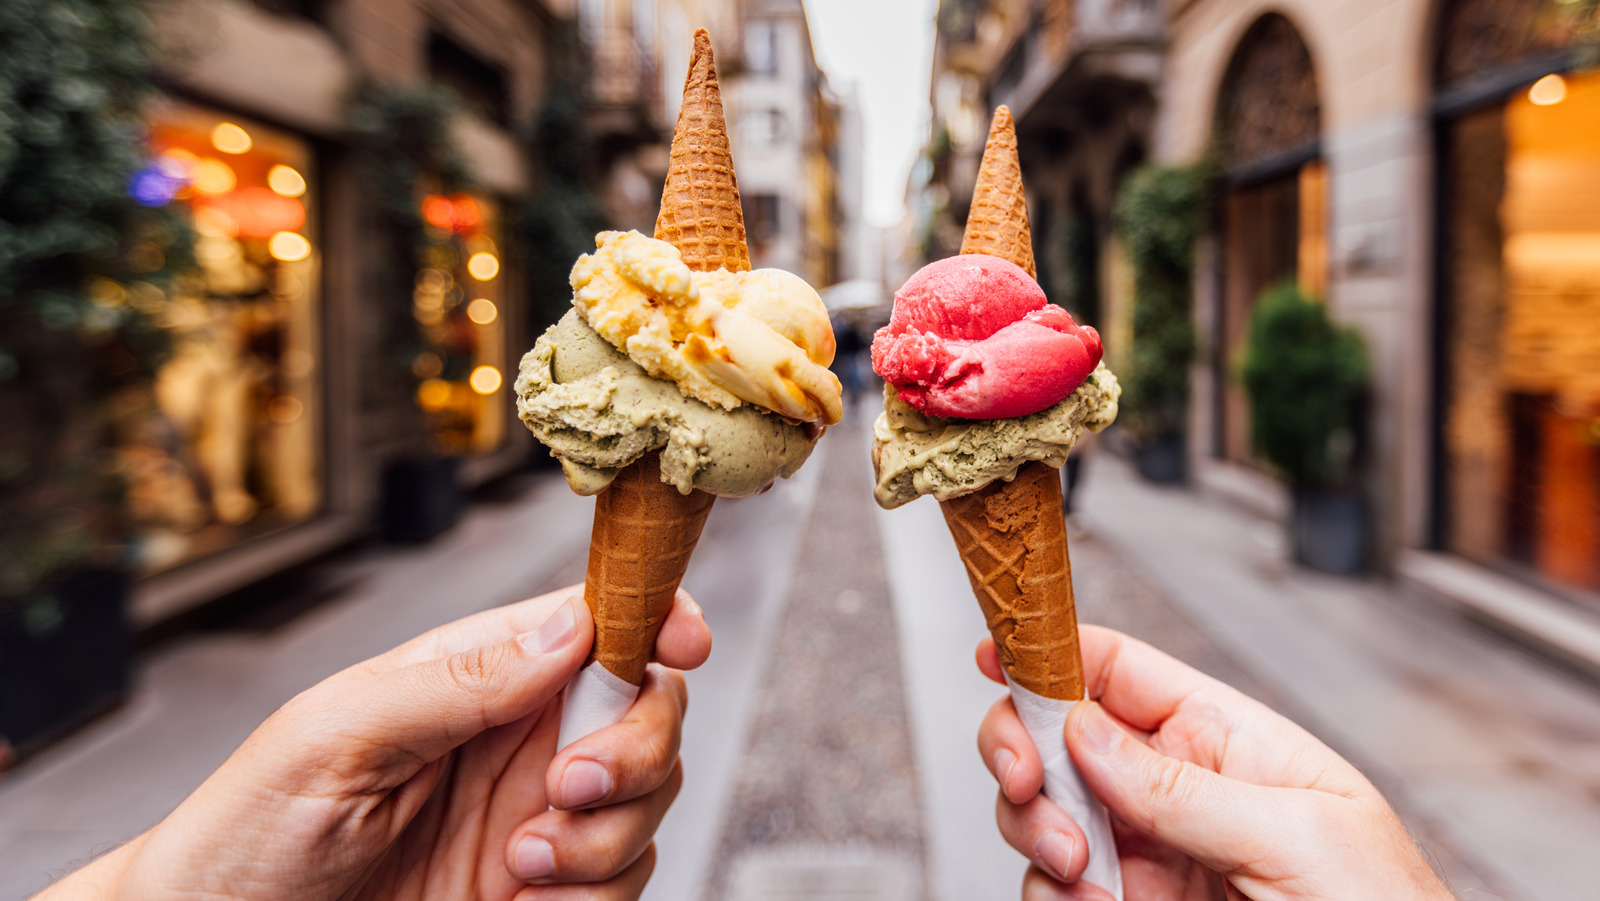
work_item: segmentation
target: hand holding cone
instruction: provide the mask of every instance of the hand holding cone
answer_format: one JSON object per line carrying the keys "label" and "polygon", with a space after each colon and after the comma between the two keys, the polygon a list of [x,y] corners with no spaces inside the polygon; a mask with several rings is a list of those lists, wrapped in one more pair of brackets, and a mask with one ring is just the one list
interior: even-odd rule
{"label": "hand holding cone", "polygon": [[[656,640],[716,497],[698,490],[685,495],[660,480],[659,452],[651,452],[626,468],[597,496],[584,594],[597,626],[591,661],[567,689],[559,742],[561,746],[621,719],[637,693]],[[719,86],[708,33],[702,28],[695,33],[693,51],[671,147],[669,168],[654,236],[675,245],[692,271],[749,271],[750,261]]]}

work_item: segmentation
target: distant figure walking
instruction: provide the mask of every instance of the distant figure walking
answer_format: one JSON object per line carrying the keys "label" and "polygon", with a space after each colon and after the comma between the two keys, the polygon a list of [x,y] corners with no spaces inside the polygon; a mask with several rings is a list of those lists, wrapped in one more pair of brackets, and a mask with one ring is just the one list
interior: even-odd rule
{"label": "distant figure walking", "polygon": [[835,317],[833,326],[836,340],[836,352],[831,368],[842,384],[846,403],[846,414],[856,403],[863,387],[860,374],[859,355],[866,346],[853,322],[847,317]]}

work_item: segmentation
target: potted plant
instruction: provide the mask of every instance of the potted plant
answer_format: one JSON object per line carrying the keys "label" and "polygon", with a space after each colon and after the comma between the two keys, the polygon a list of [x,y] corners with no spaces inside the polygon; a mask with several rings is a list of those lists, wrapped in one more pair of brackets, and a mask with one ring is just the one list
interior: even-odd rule
{"label": "potted plant", "polygon": [[1362,406],[1369,373],[1368,358],[1359,332],[1332,322],[1324,304],[1303,294],[1293,283],[1284,283],[1265,291],[1253,312],[1240,372],[1251,403],[1250,423],[1253,446],[1287,479],[1294,499],[1290,529],[1295,559],[1315,569],[1336,573],[1355,573],[1365,568],[1371,547],[1367,508],[1357,469]]}
{"label": "potted plant", "polygon": [[1143,166],[1126,180],[1117,198],[1114,217],[1134,274],[1133,345],[1123,376],[1122,414],[1119,421],[1132,438],[1139,472],[1152,481],[1167,483],[1184,481],[1187,469],[1185,426],[1190,392],[1190,368],[1197,348],[1192,316],[1195,246],[1203,229],[1209,202],[1209,170],[1204,164],[1187,167]]}
{"label": "potted plant", "polygon": [[0,393],[0,649],[0,759],[26,753],[117,701],[129,686],[132,642],[126,615],[131,508],[123,479],[126,467],[113,439],[128,409],[138,407],[167,348],[160,322],[166,283],[193,267],[192,242],[182,211],[167,205],[181,182],[145,159],[140,112],[153,90],[148,74],[150,51],[139,3],[107,0],[85,15],[83,4],[44,2],[0,5]]}
{"label": "potted plant", "polygon": [[[466,500],[459,482],[461,451],[438,438],[447,406],[432,397],[447,394],[446,384],[465,381],[471,360],[451,347],[449,310],[461,304],[461,293],[447,275],[466,254],[454,232],[431,224],[424,212],[425,201],[437,198],[450,205],[473,185],[451,135],[451,121],[462,105],[452,92],[432,85],[402,86],[366,85],[356,93],[349,119],[358,154],[358,164],[389,227],[389,257],[397,264],[381,270],[383,302],[378,311],[379,370],[371,380],[384,406],[407,412],[399,447],[381,469],[378,530],[386,540],[405,543],[426,541],[457,523]],[[417,319],[416,296],[426,288],[448,309],[429,323]]]}

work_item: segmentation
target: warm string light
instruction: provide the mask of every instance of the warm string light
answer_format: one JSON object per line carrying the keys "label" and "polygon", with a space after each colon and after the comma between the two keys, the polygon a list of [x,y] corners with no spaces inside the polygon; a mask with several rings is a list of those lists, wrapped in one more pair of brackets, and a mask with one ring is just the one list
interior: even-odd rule
{"label": "warm string light", "polygon": [[279,164],[271,167],[267,175],[268,185],[275,193],[287,198],[297,198],[306,193],[307,185],[303,176],[295,169],[286,165]]}
{"label": "warm string light", "polygon": [[495,304],[487,298],[479,298],[472,301],[467,308],[467,316],[473,322],[479,325],[488,325],[494,322],[498,314]]}
{"label": "warm string light", "polygon": [[480,365],[473,370],[469,378],[469,382],[473,390],[480,395],[487,395],[492,394],[498,390],[502,383],[502,376],[499,370],[493,366],[487,365]]}
{"label": "warm string light", "polygon": [[275,259],[286,262],[294,262],[306,259],[311,254],[311,246],[308,240],[295,232],[282,231],[275,234],[269,239],[268,246],[269,252]]}
{"label": "warm string light", "polygon": [[468,273],[474,278],[480,281],[487,281],[495,278],[499,270],[499,261],[492,253],[484,252],[479,252],[471,255],[467,264]]}
{"label": "warm string light", "polygon": [[1552,73],[1541,78],[1531,86],[1528,92],[1528,100],[1536,106],[1550,106],[1560,103],[1567,97],[1567,86],[1565,80],[1558,74]]}
{"label": "warm string light", "polygon": [[222,122],[215,126],[211,135],[212,144],[219,151],[231,154],[242,154],[249,151],[253,145],[253,141],[247,131],[238,125],[230,122]]}

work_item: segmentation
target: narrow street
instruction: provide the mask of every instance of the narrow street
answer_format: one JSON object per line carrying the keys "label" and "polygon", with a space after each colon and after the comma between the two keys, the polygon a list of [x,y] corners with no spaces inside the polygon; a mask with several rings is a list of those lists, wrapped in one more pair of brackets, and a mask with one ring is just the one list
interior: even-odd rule
{"label": "narrow street", "polygon": [[[865,427],[836,428],[798,478],[759,498],[717,504],[685,584],[703,605],[717,642],[710,664],[689,677],[692,702],[684,744],[685,788],[658,835],[659,861],[648,899],[874,898],[1006,899],[1016,897],[1024,862],[1001,842],[993,825],[994,786],[973,747],[976,725],[1000,693],[970,662],[982,624],[935,504],[925,500],[888,513],[871,505]],[[1150,487],[1104,451],[1088,459],[1072,551],[1082,617],[1141,637],[1288,713],[1360,765],[1391,798],[1463,898],[1561,901],[1590,895],[1600,840],[1600,688],[1383,582],[1320,577],[1285,564],[1278,527],[1191,492]],[[0,783],[0,898],[16,899],[154,822],[203,779],[262,718],[304,686],[440,622],[581,579],[590,508],[554,475],[540,474],[503,487],[443,539],[419,548],[364,548],[317,567],[270,605],[166,643],[147,656],[131,703],[6,776]]]}

